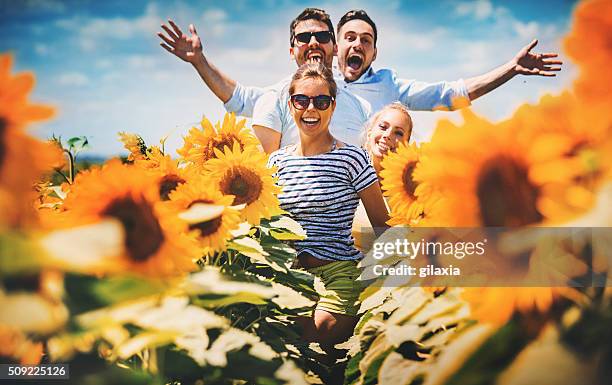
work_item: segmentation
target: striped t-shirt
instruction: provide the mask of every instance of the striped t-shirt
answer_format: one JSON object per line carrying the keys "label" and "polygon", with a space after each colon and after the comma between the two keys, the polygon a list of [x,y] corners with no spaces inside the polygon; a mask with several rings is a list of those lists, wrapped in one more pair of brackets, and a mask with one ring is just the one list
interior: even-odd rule
{"label": "striped t-shirt", "polygon": [[367,153],[361,148],[349,144],[329,152],[312,156],[300,156],[290,154],[292,146],[283,147],[270,155],[269,166],[278,166],[278,185],[282,187],[282,193],[278,196],[282,208],[291,214],[306,232],[307,239],[293,243],[299,254],[306,252],[317,258],[324,260],[357,260],[363,256],[354,246],[354,241],[351,233],[352,223],[359,200],[358,192],[368,187],[377,181],[377,175],[369,160]]}

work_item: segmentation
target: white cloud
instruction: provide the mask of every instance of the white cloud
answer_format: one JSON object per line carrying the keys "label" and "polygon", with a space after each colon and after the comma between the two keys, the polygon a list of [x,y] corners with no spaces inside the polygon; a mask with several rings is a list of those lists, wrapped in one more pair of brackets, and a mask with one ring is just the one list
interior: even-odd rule
{"label": "white cloud", "polygon": [[214,8],[206,11],[202,14],[201,19],[201,24],[206,26],[206,31],[211,35],[217,37],[223,35],[227,29],[227,22],[228,16],[226,12],[221,9]]}
{"label": "white cloud", "polygon": [[89,78],[85,75],[81,73],[77,72],[70,72],[59,75],[56,80],[58,84],[65,86],[71,86],[78,87],[86,85],[89,83]]}
{"label": "white cloud", "polygon": [[540,35],[540,27],[537,22],[533,21],[527,23],[523,23],[517,20],[514,24],[514,29],[519,37],[525,40],[530,40]]}
{"label": "white cloud", "polygon": [[445,28],[439,27],[429,31],[425,34],[419,32],[414,30],[403,28],[394,23],[385,24],[384,34],[379,44],[381,50],[397,50],[400,46],[402,50],[427,51],[435,48],[438,43],[444,39],[448,32]]}
{"label": "white cloud", "polygon": [[40,43],[36,43],[34,47],[35,52],[40,56],[46,56],[50,53],[50,49],[48,45]]}
{"label": "white cloud", "polygon": [[155,56],[137,55],[132,55],[127,58],[127,65],[131,68],[139,70],[146,69],[150,69],[155,68],[158,64],[157,60],[158,56],[154,57]]}
{"label": "white cloud", "polygon": [[92,51],[109,39],[126,40],[138,36],[154,35],[157,30],[161,20],[158,14],[158,10],[156,4],[152,3],[146,7],[144,14],[137,18],[131,19],[121,17],[109,18],[96,18],[86,19],[82,17],[74,17],[70,19],[63,19],[56,22],[56,26],[75,32],[75,36],[78,40],[79,46],[85,51]]}
{"label": "white cloud", "polygon": [[493,15],[494,11],[494,7],[489,0],[477,0],[479,1],[467,2],[460,2],[456,4],[455,9],[455,14],[459,16],[470,16],[478,20],[483,20]]}
{"label": "white cloud", "polygon": [[112,61],[108,59],[100,59],[95,62],[95,66],[99,69],[109,69],[113,67],[113,61]]}
{"label": "white cloud", "polygon": [[461,72],[471,76],[481,74],[489,70],[498,65],[503,64],[501,61],[505,59],[509,60],[511,56],[504,55],[500,56],[498,50],[499,46],[494,43],[481,41],[477,42],[467,42],[467,41],[457,45],[462,47],[459,57],[459,61],[458,65],[461,70]]}

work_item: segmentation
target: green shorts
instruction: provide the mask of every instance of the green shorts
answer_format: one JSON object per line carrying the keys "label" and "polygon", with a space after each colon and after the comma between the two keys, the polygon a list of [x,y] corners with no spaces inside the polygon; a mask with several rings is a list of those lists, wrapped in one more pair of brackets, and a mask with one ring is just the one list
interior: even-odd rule
{"label": "green shorts", "polygon": [[359,297],[364,287],[361,281],[356,280],[361,273],[357,266],[358,261],[336,261],[325,265],[313,268],[305,269],[309,272],[315,275],[315,289],[320,296],[320,298],[314,310],[324,310],[331,313],[341,314],[353,316],[357,315],[360,306]]}

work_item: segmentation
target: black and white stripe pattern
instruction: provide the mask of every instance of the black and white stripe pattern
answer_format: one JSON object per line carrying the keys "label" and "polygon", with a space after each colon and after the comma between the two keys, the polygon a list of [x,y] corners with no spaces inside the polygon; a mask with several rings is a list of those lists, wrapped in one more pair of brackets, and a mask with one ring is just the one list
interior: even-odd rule
{"label": "black and white stripe pattern", "polygon": [[368,187],[377,181],[377,175],[369,161],[367,153],[361,148],[349,144],[326,153],[313,156],[298,156],[290,154],[288,150],[291,146],[280,149],[270,156],[269,165],[278,166],[278,184],[284,191],[278,196],[281,203],[281,208],[291,213],[306,231],[307,239],[294,243],[298,253],[305,252],[324,260],[356,260],[363,256],[355,247],[351,232],[352,223],[359,200],[358,192]]}

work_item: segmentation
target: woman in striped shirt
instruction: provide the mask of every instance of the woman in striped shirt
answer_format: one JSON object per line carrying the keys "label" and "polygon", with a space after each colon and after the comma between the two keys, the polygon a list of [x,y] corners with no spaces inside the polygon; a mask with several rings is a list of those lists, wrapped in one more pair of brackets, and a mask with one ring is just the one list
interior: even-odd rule
{"label": "woman in striped shirt", "polygon": [[269,164],[278,167],[278,183],[284,190],[279,196],[282,208],[292,214],[306,231],[307,239],[295,243],[300,266],[314,274],[323,285],[316,285],[320,296],[312,318],[300,320],[306,340],[319,342],[321,346],[329,355],[330,363],[337,357],[337,352],[332,346],[350,337],[357,321],[358,299],[362,287],[357,278],[360,273],[356,265],[363,255],[355,248],[350,230],[358,203],[362,200],[372,224],[377,227],[384,227],[389,215],[383,200],[376,173],[364,149],[342,143],[331,135],[328,127],[335,105],[336,86],[331,71],[319,63],[302,65],[293,77],[289,90],[290,96],[289,107],[299,130],[300,143],[279,149],[270,155]]}

